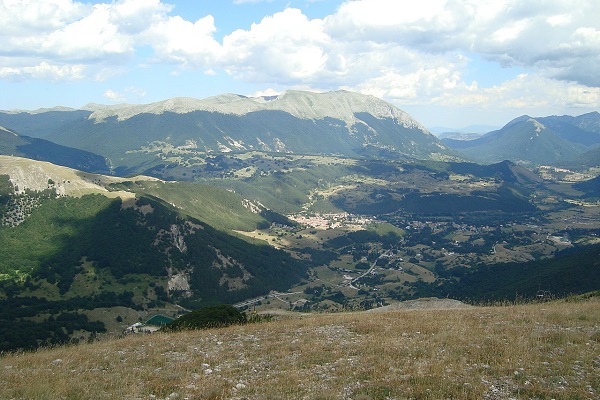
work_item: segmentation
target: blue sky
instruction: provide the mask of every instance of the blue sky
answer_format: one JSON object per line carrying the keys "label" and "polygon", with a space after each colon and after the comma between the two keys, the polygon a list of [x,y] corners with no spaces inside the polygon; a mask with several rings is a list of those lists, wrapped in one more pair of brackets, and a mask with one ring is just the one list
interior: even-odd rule
{"label": "blue sky", "polygon": [[179,96],[202,98],[228,92],[246,95],[277,93],[290,89],[321,91],[345,89],[381,97],[404,110],[428,127],[443,126],[458,128],[473,124],[502,125],[519,115],[574,115],[600,110],[600,30],[600,2],[575,0],[549,0],[542,2],[523,0],[421,0],[417,2],[398,0],[200,0],[196,1],[128,0],[81,2],[70,0],[1,0],[0,9],[0,110],[33,109],[57,106],[80,107],[88,103],[148,103]]}

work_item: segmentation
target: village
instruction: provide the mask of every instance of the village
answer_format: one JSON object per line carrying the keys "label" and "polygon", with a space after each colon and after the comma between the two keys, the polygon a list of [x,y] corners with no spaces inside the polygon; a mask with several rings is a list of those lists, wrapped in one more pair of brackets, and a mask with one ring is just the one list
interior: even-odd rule
{"label": "village", "polygon": [[344,227],[352,228],[351,227],[361,228],[378,221],[374,217],[360,216],[344,212],[342,213],[328,213],[322,214],[318,213],[312,214],[293,214],[288,216],[289,219],[307,227],[322,229],[334,229]]}

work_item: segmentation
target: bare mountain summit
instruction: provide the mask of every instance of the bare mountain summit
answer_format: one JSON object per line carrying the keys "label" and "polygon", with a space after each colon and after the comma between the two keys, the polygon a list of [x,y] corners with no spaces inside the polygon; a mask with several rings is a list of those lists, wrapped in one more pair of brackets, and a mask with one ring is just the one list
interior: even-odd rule
{"label": "bare mountain summit", "polygon": [[225,94],[202,99],[180,97],[143,105],[131,105],[125,104],[110,106],[91,105],[85,108],[93,111],[91,118],[99,122],[111,117],[116,116],[118,120],[125,120],[140,114],[161,114],[168,112],[183,114],[198,111],[206,111],[239,116],[261,111],[282,111],[292,115],[297,118],[317,120],[327,118],[333,118],[341,120],[351,125],[359,121],[354,114],[364,112],[378,118],[390,118],[407,128],[415,128],[428,132],[425,127],[420,124],[406,113],[394,106],[376,97],[341,90],[332,92],[319,93],[291,90],[276,96],[249,97],[233,94]]}

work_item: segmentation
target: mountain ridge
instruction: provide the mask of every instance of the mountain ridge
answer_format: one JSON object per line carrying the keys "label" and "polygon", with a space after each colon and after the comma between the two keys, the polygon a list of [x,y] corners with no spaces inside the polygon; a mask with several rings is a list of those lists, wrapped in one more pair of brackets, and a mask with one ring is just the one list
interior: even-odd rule
{"label": "mountain ridge", "polygon": [[114,173],[121,174],[145,173],[160,165],[174,164],[190,166],[190,173],[194,168],[189,161],[203,155],[255,151],[291,154],[311,154],[356,157],[379,157],[383,158],[457,160],[461,158],[411,116],[393,105],[376,97],[342,90],[322,93],[290,90],[276,96],[249,97],[235,94],[224,94],[203,99],[179,97],[148,104],[130,105],[126,104],[108,105],[88,104],[84,110],[68,111],[51,111],[44,113],[0,113],[0,124],[14,131],[49,140],[61,145],[96,153],[110,160]]}
{"label": "mountain ridge", "polygon": [[[584,130],[575,126],[574,121],[579,121],[578,117],[540,117],[534,118],[528,115],[523,115],[508,122],[505,126],[498,130],[490,132],[479,138],[465,141],[449,139],[443,139],[442,142],[463,154],[467,157],[478,162],[498,162],[506,159],[517,162],[542,165],[547,164],[557,165],[575,159],[594,146],[600,145],[600,136],[594,132]],[[590,113],[592,118],[596,114]]]}
{"label": "mountain ridge", "polygon": [[41,138],[37,138],[21,135],[10,129],[0,126],[0,155],[10,155],[26,157],[34,160],[52,162],[52,163],[88,172],[110,173],[110,166],[105,158],[92,152],[61,145],[55,143]]}
{"label": "mountain ridge", "polygon": [[417,128],[429,132],[426,128],[400,109],[382,100],[370,95],[364,95],[343,90],[321,93],[293,90],[288,90],[277,96],[268,96],[250,97],[230,93],[199,99],[188,97],[178,97],[147,104],[122,104],[114,106],[107,106],[85,107],[93,113],[88,117],[94,119],[98,122],[114,116],[121,121],[143,113],[160,114],[167,112],[182,114],[197,111],[205,111],[236,115],[245,115],[252,112],[263,111],[283,111],[301,119],[322,119],[326,117],[336,118],[351,124],[357,121],[355,112],[367,112],[378,118],[392,118],[402,123],[405,128]]}

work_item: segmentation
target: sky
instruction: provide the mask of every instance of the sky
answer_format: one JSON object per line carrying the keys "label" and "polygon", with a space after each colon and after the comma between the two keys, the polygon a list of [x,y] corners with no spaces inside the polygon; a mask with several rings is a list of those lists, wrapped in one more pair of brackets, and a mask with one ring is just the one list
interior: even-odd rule
{"label": "sky", "polygon": [[373,95],[394,104],[428,127],[463,127],[477,124],[502,126],[517,116],[578,115],[600,109],[600,0],[159,0],[125,0],[82,2],[71,0],[0,0],[0,110],[32,110],[57,106],[78,108],[88,104],[150,103],[174,97],[204,98],[230,92],[249,96],[277,94],[292,89],[320,92],[343,89]]}

